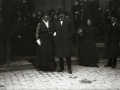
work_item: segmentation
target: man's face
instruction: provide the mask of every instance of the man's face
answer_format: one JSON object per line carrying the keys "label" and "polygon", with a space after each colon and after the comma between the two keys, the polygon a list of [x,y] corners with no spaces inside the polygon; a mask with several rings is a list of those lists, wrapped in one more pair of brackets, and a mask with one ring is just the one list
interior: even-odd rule
{"label": "man's face", "polygon": [[55,14],[54,19],[57,19],[59,17],[56,15]]}
{"label": "man's face", "polygon": [[59,19],[63,19],[62,20],[65,18],[65,14],[64,13],[60,13],[59,15]]}
{"label": "man's face", "polygon": [[75,5],[78,5],[79,4],[78,1],[75,1]]}
{"label": "man's face", "polygon": [[91,26],[91,20],[87,20],[87,25],[90,26]]}
{"label": "man's face", "polygon": [[116,18],[115,17],[111,17],[111,22],[114,23],[116,22]]}
{"label": "man's face", "polygon": [[36,18],[36,14],[34,12],[32,15],[33,18]]}
{"label": "man's face", "polygon": [[38,12],[38,16],[39,16],[43,13],[40,12]]}

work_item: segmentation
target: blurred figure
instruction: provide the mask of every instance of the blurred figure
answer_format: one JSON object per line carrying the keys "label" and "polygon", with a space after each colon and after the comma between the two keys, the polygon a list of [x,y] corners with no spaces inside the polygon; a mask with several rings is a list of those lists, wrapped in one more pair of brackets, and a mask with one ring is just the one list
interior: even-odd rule
{"label": "blurred figure", "polygon": [[101,9],[99,5],[99,1],[97,0],[84,0],[83,7],[83,11],[81,19],[81,24],[86,27],[87,26],[86,22],[87,18],[92,18],[94,22],[94,26],[98,27],[100,21]]}
{"label": "blurred figure", "polygon": [[29,18],[27,31],[26,32],[26,54],[29,55],[36,55],[37,50],[36,52],[36,50],[37,48],[35,35],[36,31],[37,23],[37,16],[36,12],[32,12],[32,14],[30,18]]}
{"label": "blurred figure", "polygon": [[109,23],[110,23],[111,19],[111,14],[110,10],[107,10],[106,13],[106,22]]}
{"label": "blurred figure", "polygon": [[35,35],[37,24],[37,15],[35,11],[34,13],[33,11],[32,16],[29,21],[29,24],[30,30],[29,30],[31,33],[30,37],[34,37],[35,39]]}
{"label": "blurred figure", "polygon": [[54,17],[54,20],[57,20],[58,18],[58,14],[56,12],[53,17]]}
{"label": "blurred figure", "polygon": [[92,17],[89,18],[92,18],[94,22],[94,27],[95,25],[98,29],[98,26],[100,22],[101,9],[99,4],[99,0],[91,0],[92,14],[91,12],[92,16],[91,14]]}
{"label": "blurred figure", "polygon": [[82,28],[78,30],[78,32],[81,36],[82,34],[84,38],[82,44],[80,53],[79,58],[79,64],[82,65],[87,66],[100,67],[96,64],[98,64],[99,60],[97,52],[95,38],[96,40],[97,34],[97,29],[94,25],[93,27],[93,23],[92,19],[87,19],[87,22],[86,22],[88,26],[86,27],[82,27]]}
{"label": "blurred figure", "polygon": [[16,54],[23,54],[23,49],[24,51],[23,46],[23,39],[24,31],[23,27],[24,27],[23,21],[22,14],[20,10],[17,10],[16,13],[16,17],[15,17],[13,22],[11,22],[12,24],[11,29],[11,33],[10,31],[11,35],[11,46],[12,52],[14,52]]}
{"label": "blurred figure", "polygon": [[56,14],[55,13],[55,10],[53,9],[50,10],[52,15]]}
{"label": "blurred figure", "polygon": [[55,11],[56,10],[52,9],[50,11],[50,19],[52,19],[55,13]]}
{"label": "blurred figure", "polygon": [[106,55],[108,59],[108,61],[106,65],[104,66],[107,67],[112,67],[112,69],[115,69],[116,68],[118,53],[119,48],[120,34],[120,26],[117,22],[116,19],[117,21],[117,17],[116,16],[112,16],[111,18],[111,22],[113,22],[108,26],[108,30],[106,34],[106,41],[105,45],[106,49]]}
{"label": "blurred figure", "polygon": [[80,5],[83,6],[83,0],[78,0]]}
{"label": "blurred figure", "polygon": [[37,13],[37,19],[38,19],[37,23],[41,22],[42,20],[42,11],[40,9]]}
{"label": "blurred figure", "polygon": [[67,12],[65,12],[65,17],[71,20],[72,20],[70,12],[65,11]]}
{"label": "blurred figure", "polygon": [[[77,32],[78,29],[81,25],[81,5],[80,5],[78,0],[75,0],[74,6],[73,6],[71,10],[72,14],[73,24],[74,22],[75,31]],[[76,56],[78,54],[77,41],[77,34],[74,34],[73,41],[74,46],[76,50]]]}
{"label": "blurred figure", "polygon": [[81,5],[80,5],[78,0],[75,0],[75,3],[71,10],[73,18],[72,16],[73,20],[73,21],[75,28],[76,31],[80,26],[81,18]]}
{"label": "blurred figure", "polygon": [[36,31],[36,37],[37,41],[36,41],[38,45],[37,48],[37,60],[36,65],[38,69],[38,70],[47,71],[54,71],[56,69],[56,65],[54,55],[53,44],[53,40],[52,36],[51,27],[52,23],[50,21],[49,23],[50,17],[50,16],[49,12],[44,12],[43,16],[43,20],[38,24]]}
{"label": "blurred figure", "polygon": [[56,13],[51,17],[50,21],[53,22],[58,19],[58,14]]}

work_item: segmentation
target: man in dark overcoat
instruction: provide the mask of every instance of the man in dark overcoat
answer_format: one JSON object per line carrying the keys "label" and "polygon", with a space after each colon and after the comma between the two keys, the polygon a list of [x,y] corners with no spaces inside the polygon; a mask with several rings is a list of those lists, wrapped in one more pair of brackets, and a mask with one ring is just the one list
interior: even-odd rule
{"label": "man in dark overcoat", "polygon": [[106,65],[104,66],[107,67],[112,67],[112,69],[115,69],[117,61],[119,46],[120,36],[120,26],[116,21],[116,16],[112,16],[111,18],[111,22],[113,22],[109,25],[108,30],[106,36],[106,44],[105,42],[106,50],[106,55],[108,59],[108,61]]}
{"label": "man in dark overcoat", "polygon": [[74,46],[72,41],[73,35],[75,32],[74,26],[72,21],[71,20],[66,18],[65,15],[65,13],[63,9],[59,9],[58,13],[59,19],[54,22],[53,25],[53,29],[54,33],[53,35],[55,39],[55,55],[59,58],[60,66],[60,70],[58,70],[58,72],[62,72],[64,69],[64,63],[63,58],[66,58],[68,69],[69,74],[72,74],[71,65],[71,57],[75,55],[75,53]]}

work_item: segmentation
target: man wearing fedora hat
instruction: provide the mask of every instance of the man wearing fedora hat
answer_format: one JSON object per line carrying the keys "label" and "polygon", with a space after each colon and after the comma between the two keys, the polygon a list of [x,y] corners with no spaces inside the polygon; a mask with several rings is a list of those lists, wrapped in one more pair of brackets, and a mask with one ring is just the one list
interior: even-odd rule
{"label": "man wearing fedora hat", "polygon": [[63,9],[59,9],[58,11],[58,15],[59,19],[54,22],[53,23],[53,29],[54,33],[53,35],[55,38],[55,55],[59,58],[60,66],[60,70],[59,68],[58,72],[62,72],[64,69],[64,63],[63,58],[66,58],[68,69],[69,74],[72,74],[71,65],[71,57],[75,55],[74,47],[73,44],[72,39],[75,32],[74,26],[72,21],[71,20],[66,18],[65,15],[65,11]]}
{"label": "man wearing fedora hat", "polygon": [[108,59],[108,61],[106,65],[104,66],[107,67],[112,67],[112,69],[115,69],[117,61],[119,47],[120,35],[120,26],[117,22],[116,19],[117,21],[117,17],[115,16],[111,16],[111,23],[108,27],[108,30],[106,36],[106,41],[105,45],[106,49],[106,55]]}

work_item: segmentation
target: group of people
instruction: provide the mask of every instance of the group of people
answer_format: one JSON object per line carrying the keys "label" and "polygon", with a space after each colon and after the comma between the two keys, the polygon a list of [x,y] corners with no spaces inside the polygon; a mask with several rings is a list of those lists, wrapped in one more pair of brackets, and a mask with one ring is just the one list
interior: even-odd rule
{"label": "group of people", "polygon": [[59,58],[60,64],[60,70],[57,71],[62,72],[64,69],[64,63],[63,59],[66,58],[67,63],[69,72],[70,74],[72,73],[71,66],[71,57],[74,56],[75,52],[74,54],[74,46],[72,42],[72,38],[75,32],[74,27],[74,26],[71,20],[65,17],[65,12],[61,10],[62,11],[59,11],[58,15],[59,19],[55,20],[53,23],[49,22],[49,12],[44,12],[43,16],[43,20],[38,24],[36,32],[36,37],[38,45],[37,52],[37,63],[36,61],[38,69],[45,71],[48,70],[55,70],[56,68],[55,57],[53,56],[57,56]]}
{"label": "group of people", "polygon": [[[64,71],[64,58],[66,58],[66,60],[68,68],[68,73],[71,74],[72,74],[71,61],[71,57],[76,55],[74,43],[73,45],[73,38],[76,33],[81,36],[83,37],[83,39],[81,45],[81,49],[78,56],[79,56],[79,64],[82,65],[87,66],[98,67],[99,60],[96,47],[96,40],[95,42],[97,35],[97,28],[98,27],[94,26],[93,21],[90,17],[86,21],[87,26],[82,26],[76,31],[72,20],[66,17],[65,11],[62,9],[61,8],[58,12],[58,18],[52,22],[50,20],[50,15],[48,11],[44,12],[42,19],[38,24],[36,31],[36,41],[38,45],[37,48],[37,53],[36,68],[37,66],[38,70],[47,71],[55,71],[57,66],[55,60],[55,55],[58,59],[59,58],[60,65],[60,69],[57,71],[60,72]],[[106,45],[105,43],[106,49],[106,55],[109,59],[107,64],[104,66],[107,67],[112,66],[113,69],[115,69],[117,60],[119,43],[120,39],[120,26],[116,21],[116,17],[112,16],[111,19],[112,22],[108,29],[108,31],[106,37]]]}
{"label": "group of people", "polygon": [[[95,10],[94,6],[98,7],[97,8],[96,12],[99,10],[98,3],[96,2],[97,0],[90,1],[84,0],[84,3],[80,0],[75,0],[75,4],[72,8],[71,10],[72,16],[69,12],[65,12],[64,10],[60,8],[56,14],[54,10],[49,10],[45,12],[40,11],[36,12],[32,12],[32,15],[28,14],[26,19],[24,16],[22,19],[22,15],[20,11],[17,11],[17,16],[12,23],[13,23],[11,30],[12,36],[11,40],[13,40],[12,44],[11,45],[14,50],[15,47],[15,51],[20,45],[23,48],[20,44],[20,40],[17,39],[22,39],[24,36],[26,38],[25,41],[26,46],[25,49],[28,48],[28,53],[32,53],[36,54],[37,51],[36,69],[37,68],[43,71],[53,71],[55,70],[57,66],[55,61],[55,57],[59,58],[60,65],[60,69],[57,71],[60,72],[64,71],[64,58],[66,58],[66,60],[68,68],[68,72],[72,75],[71,58],[73,56],[77,56],[79,59],[79,64],[85,66],[100,67],[98,66],[99,60],[99,58],[97,53],[96,44],[96,40],[98,33],[97,27],[98,25],[98,18],[96,14],[98,14],[99,13],[92,13],[93,7]],[[106,42],[105,44],[106,50],[105,50],[107,58],[109,59],[107,65],[106,63],[105,67],[111,67],[115,69],[117,61],[118,52],[120,37],[120,26],[117,22],[115,16],[111,16],[111,20],[112,22],[106,31],[107,31],[105,36]],[[14,35],[19,37],[17,38],[13,37]],[[26,28],[27,26],[27,30],[24,30],[25,26]],[[80,40],[75,38],[80,37]],[[21,34],[25,32],[25,35]],[[80,51],[76,52],[76,49]],[[21,49],[19,50],[25,50],[23,49],[19,48]],[[88,14],[88,10],[89,8],[89,12]],[[15,45],[18,44],[18,46]],[[92,17],[95,16],[94,18]]]}

